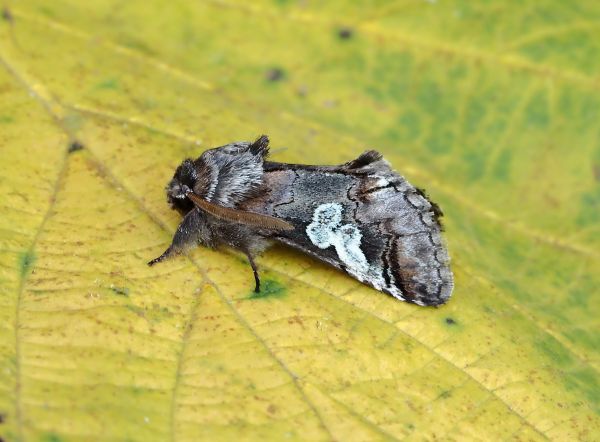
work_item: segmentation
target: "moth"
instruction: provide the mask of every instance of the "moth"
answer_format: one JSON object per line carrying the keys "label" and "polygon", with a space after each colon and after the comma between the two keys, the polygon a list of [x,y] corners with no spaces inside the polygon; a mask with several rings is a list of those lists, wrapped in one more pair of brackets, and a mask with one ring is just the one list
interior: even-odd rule
{"label": "moth", "polygon": [[269,138],[263,134],[253,142],[235,142],[205,151],[197,160],[186,159],[177,168],[166,188],[168,203],[182,214],[183,219],[166,251],[147,264],[153,265],[196,244],[212,248],[229,246],[246,254],[254,275],[256,292],[260,292],[260,281],[255,257],[273,241],[288,245],[344,271],[356,279],[398,299],[421,305],[438,305],[447,301],[453,289],[453,275],[449,267],[449,257],[441,235],[441,209],[428,198],[424,192],[408,183],[406,179],[392,170],[389,163],[375,150],[366,151],[355,159],[340,165],[322,166],[268,162]]}

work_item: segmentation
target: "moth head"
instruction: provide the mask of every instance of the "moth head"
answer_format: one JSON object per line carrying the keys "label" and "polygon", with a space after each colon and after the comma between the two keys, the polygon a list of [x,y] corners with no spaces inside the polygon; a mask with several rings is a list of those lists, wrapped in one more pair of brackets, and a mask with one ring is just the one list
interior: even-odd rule
{"label": "moth head", "polygon": [[173,177],[166,188],[168,201],[172,208],[176,209],[184,214],[190,211],[195,205],[186,197],[187,193],[193,190],[197,180],[198,176],[194,163],[191,159],[185,159],[178,167]]}
{"label": "moth head", "polygon": [[263,135],[253,142],[238,142],[207,150],[197,160],[186,159],[178,166],[173,177],[166,188],[168,201],[172,208],[177,210],[184,215],[195,207],[187,194],[192,193],[208,201],[231,207],[254,194],[262,183],[263,162],[268,153],[268,137]]}

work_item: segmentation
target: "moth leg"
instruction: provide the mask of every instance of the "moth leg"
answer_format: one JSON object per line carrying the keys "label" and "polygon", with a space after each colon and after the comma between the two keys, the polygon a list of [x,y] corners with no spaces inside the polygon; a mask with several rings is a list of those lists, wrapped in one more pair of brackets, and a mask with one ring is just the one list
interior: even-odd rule
{"label": "moth leg", "polygon": [[161,255],[156,258],[155,258],[148,262],[148,266],[152,266],[155,264],[160,262],[174,254],[176,254],[173,247],[169,246]]}
{"label": "moth leg", "polygon": [[253,257],[249,251],[247,250],[243,250],[246,255],[252,268],[254,276],[255,282],[255,293],[259,293],[260,291],[260,280],[257,267]]}
{"label": "moth leg", "polygon": [[171,244],[160,256],[148,262],[148,265],[151,266],[164,260],[174,255],[182,253],[187,246],[196,245],[199,241],[210,246],[210,239],[202,227],[203,225],[203,218],[201,212],[196,209],[188,213],[178,227]]}

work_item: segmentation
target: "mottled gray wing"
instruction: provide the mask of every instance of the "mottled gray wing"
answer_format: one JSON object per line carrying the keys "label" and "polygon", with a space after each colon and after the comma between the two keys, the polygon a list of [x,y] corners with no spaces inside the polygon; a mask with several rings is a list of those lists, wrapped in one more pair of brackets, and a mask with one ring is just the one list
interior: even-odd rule
{"label": "mottled gray wing", "polygon": [[242,204],[246,209],[265,213],[285,220],[296,226],[293,231],[278,233],[275,238],[284,243],[300,249],[345,271],[359,280],[400,299],[422,305],[436,305],[444,303],[450,296],[453,288],[453,276],[449,267],[449,258],[441,237],[440,210],[434,203],[430,202],[423,192],[409,184],[402,176],[391,170],[389,164],[376,151],[368,151],[355,160],[340,166],[310,166],[268,162],[264,163],[263,184],[267,192]]}

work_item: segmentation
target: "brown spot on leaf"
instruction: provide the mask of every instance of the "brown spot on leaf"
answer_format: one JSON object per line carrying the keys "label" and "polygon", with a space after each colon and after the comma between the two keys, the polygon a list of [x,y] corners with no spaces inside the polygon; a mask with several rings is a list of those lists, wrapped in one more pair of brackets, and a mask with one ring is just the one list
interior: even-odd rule
{"label": "brown spot on leaf", "polygon": [[288,319],[288,324],[297,324],[301,326],[303,326],[303,321],[301,317],[297,315],[294,316],[289,318]]}
{"label": "brown spot on leaf", "polygon": [[75,140],[71,142],[68,148],[68,153],[71,153],[84,149],[84,144],[77,140]]}
{"label": "brown spot on leaf", "polygon": [[285,72],[283,69],[276,67],[277,68],[272,68],[267,71],[265,76],[266,76],[267,81],[272,82],[277,82],[283,80],[285,77]]}
{"label": "brown spot on leaf", "polygon": [[595,180],[600,182],[600,164],[594,164],[593,167],[593,175],[595,179]]}
{"label": "brown spot on leaf", "polygon": [[338,30],[338,37],[343,40],[347,40],[352,38],[354,34],[354,30],[352,28],[348,27],[343,27]]}
{"label": "brown spot on leaf", "polygon": [[8,8],[4,7],[2,10],[2,11],[1,15],[4,20],[8,22],[12,22],[14,21],[14,17],[11,12]]}

